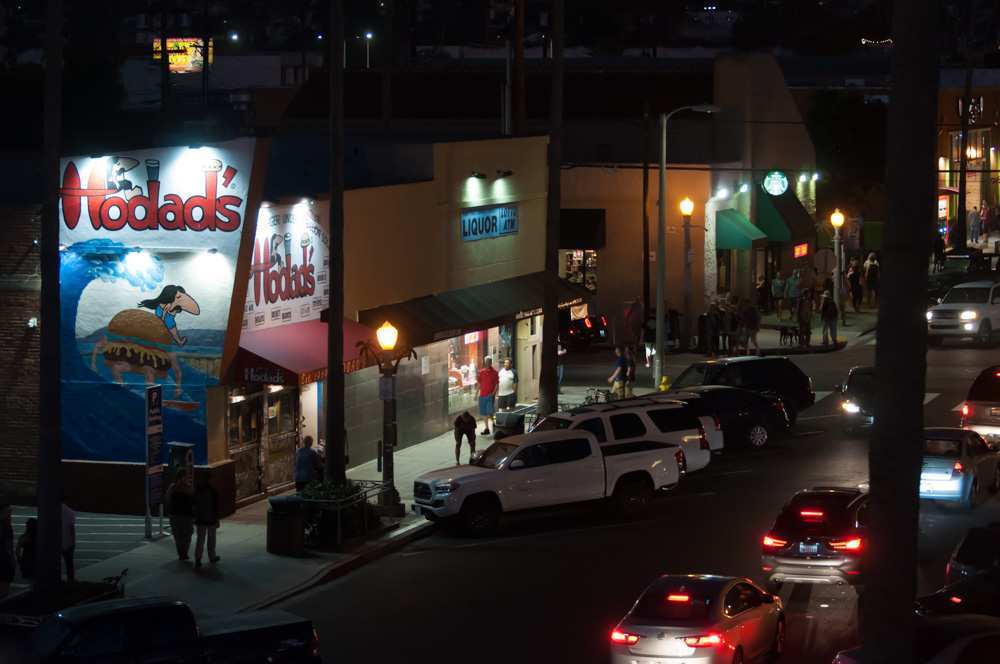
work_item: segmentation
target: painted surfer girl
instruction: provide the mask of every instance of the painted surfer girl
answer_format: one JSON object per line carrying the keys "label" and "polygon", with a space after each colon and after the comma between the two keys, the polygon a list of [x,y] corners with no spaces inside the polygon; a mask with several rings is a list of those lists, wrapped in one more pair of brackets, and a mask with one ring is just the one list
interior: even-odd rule
{"label": "painted surfer girl", "polygon": [[177,328],[175,318],[178,313],[187,312],[196,316],[200,314],[200,308],[198,304],[192,297],[188,295],[183,287],[178,285],[166,285],[156,298],[144,300],[138,303],[138,307],[154,310],[157,317],[161,319],[168,332],[178,345],[184,345],[187,341],[186,337],[181,336]]}

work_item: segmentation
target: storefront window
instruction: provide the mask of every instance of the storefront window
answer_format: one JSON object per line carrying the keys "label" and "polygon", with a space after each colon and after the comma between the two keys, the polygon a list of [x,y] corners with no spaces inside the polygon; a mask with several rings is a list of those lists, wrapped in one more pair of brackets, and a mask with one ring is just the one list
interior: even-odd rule
{"label": "storefront window", "polygon": [[718,276],[717,287],[718,293],[729,293],[732,289],[731,261],[732,255],[732,250],[717,250],[717,270]]}
{"label": "storefront window", "polygon": [[268,430],[270,434],[293,432],[296,428],[295,405],[297,394],[294,390],[286,390],[280,393],[268,395]]}
{"label": "storefront window", "polygon": [[569,282],[581,285],[592,291],[596,292],[597,286],[597,250],[567,250],[563,252],[563,275]]}
{"label": "storefront window", "polygon": [[251,398],[239,402],[230,404],[229,415],[229,446],[234,447],[260,442],[260,399]]}

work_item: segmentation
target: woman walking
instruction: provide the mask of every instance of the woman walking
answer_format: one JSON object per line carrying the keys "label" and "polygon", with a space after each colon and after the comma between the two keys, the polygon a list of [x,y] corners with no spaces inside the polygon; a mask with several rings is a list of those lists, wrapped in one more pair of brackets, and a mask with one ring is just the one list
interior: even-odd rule
{"label": "woman walking", "polygon": [[178,468],[173,482],[167,490],[165,497],[165,502],[169,515],[169,519],[179,561],[188,561],[191,538],[194,527],[194,507],[193,492],[187,468]]}
{"label": "woman walking", "polygon": [[867,291],[867,305],[877,307],[878,303],[878,296],[880,272],[880,265],[876,255],[873,251],[868,257],[864,264],[864,280]]}
{"label": "woman walking", "polygon": [[201,560],[207,539],[207,544],[209,561],[214,564],[221,559],[216,553],[216,535],[219,523],[218,493],[210,484],[208,475],[200,475],[198,479],[198,486],[194,496],[194,504],[195,522],[197,529],[197,536],[195,548],[195,560],[194,567],[198,570],[202,565]]}
{"label": "woman walking", "polygon": [[848,270],[847,279],[851,296],[852,305],[856,313],[858,312],[862,301],[863,293],[861,269],[857,259],[852,259]]}

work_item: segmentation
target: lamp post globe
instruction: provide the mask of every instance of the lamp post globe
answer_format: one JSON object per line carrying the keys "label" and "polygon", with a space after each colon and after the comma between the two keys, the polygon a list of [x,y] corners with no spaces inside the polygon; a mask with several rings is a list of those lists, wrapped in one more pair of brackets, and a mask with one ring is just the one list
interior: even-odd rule
{"label": "lamp post globe", "polygon": [[845,217],[838,207],[831,215],[830,220],[831,224],[834,228],[839,230],[843,225],[845,221]]}
{"label": "lamp post globe", "polygon": [[390,322],[386,321],[376,331],[376,335],[380,348],[384,351],[390,351],[395,348],[398,338],[398,330]]}
{"label": "lamp post globe", "polygon": [[[845,216],[837,207],[830,217],[830,222],[834,230],[834,243],[835,265],[833,280],[833,292],[834,302],[838,308],[842,307],[842,303],[840,295],[842,286],[842,248],[840,238],[840,231],[845,222]],[[846,324],[846,312],[840,311],[839,314]],[[835,346],[837,341],[834,337],[833,341]]]}
{"label": "lamp post globe", "polygon": [[686,197],[680,202],[679,207],[682,215],[687,216],[691,216],[694,210],[694,202],[690,198]]}

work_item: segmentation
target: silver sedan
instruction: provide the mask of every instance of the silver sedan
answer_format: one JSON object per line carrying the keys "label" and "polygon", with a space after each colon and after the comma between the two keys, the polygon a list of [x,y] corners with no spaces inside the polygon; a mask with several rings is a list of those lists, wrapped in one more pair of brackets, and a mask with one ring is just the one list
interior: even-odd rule
{"label": "silver sedan", "polygon": [[780,656],[785,647],[785,619],[780,598],[764,591],[746,578],[700,574],[696,575],[663,575],[647,587],[629,612],[614,629],[610,635],[613,664],[742,664],[753,661],[765,654]]}

